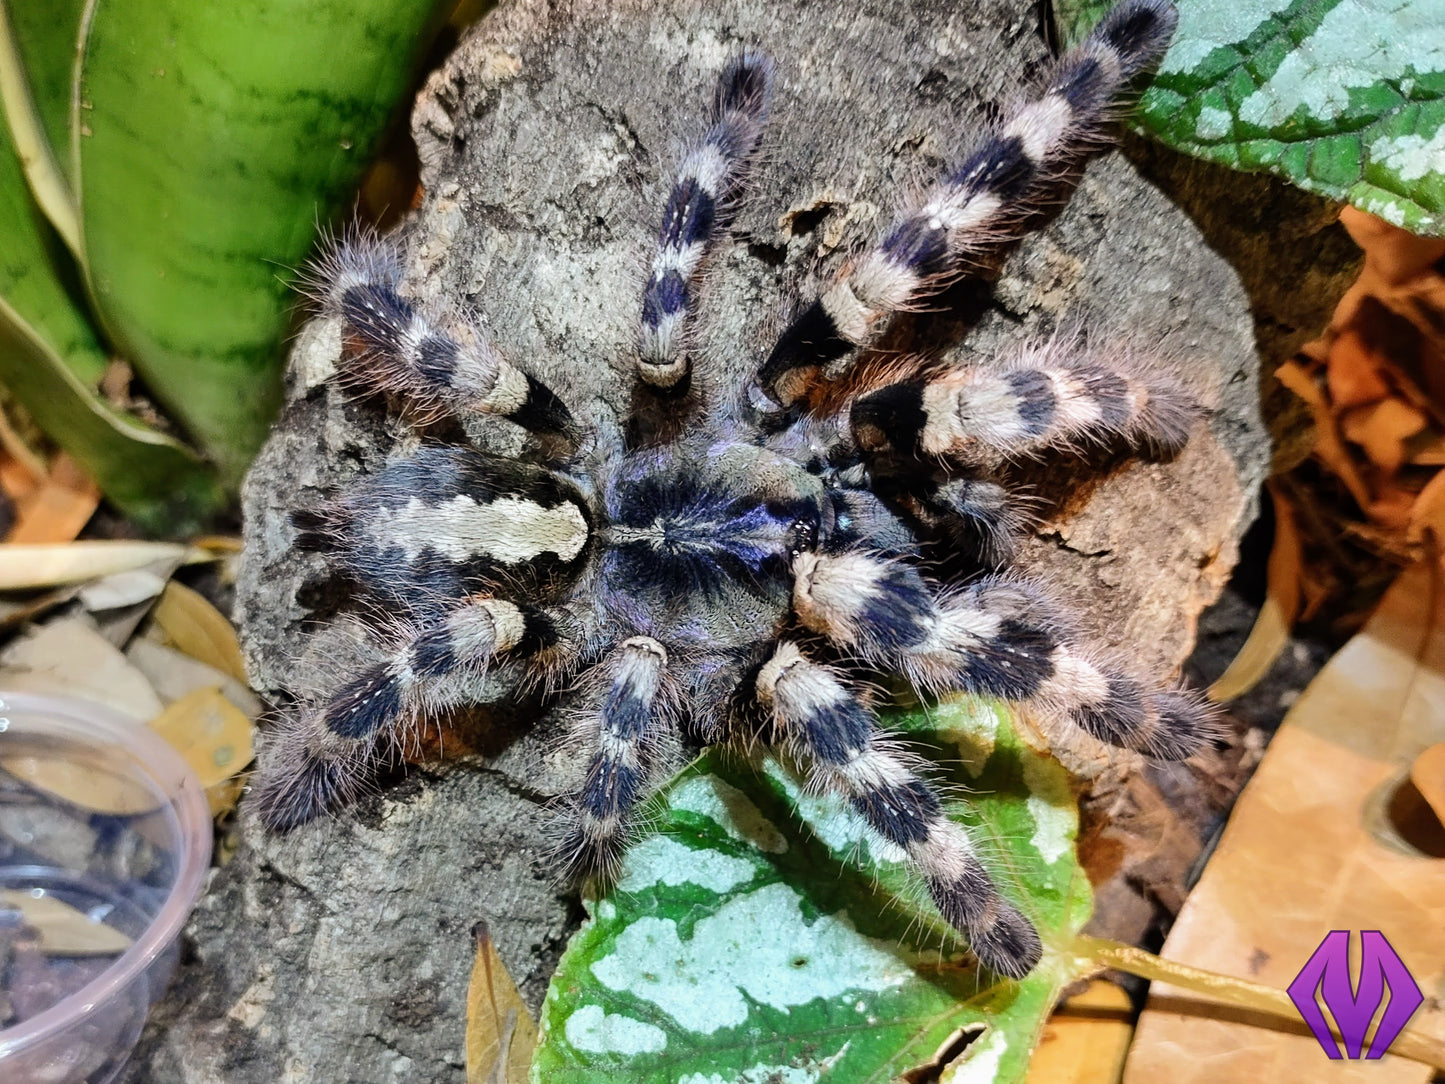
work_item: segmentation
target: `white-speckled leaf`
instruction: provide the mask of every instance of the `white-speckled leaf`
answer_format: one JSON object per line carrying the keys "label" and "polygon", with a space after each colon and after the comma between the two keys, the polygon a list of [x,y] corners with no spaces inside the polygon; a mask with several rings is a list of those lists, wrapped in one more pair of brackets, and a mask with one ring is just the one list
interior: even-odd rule
{"label": "white-speckled leaf", "polygon": [[[1186,152],[1244,170],[1269,170],[1319,194],[1347,201],[1394,224],[1421,234],[1445,235],[1445,2],[1428,0],[1177,0],[1181,20],[1174,43],[1141,101],[1140,121],[1151,134]],[[1077,40],[1110,5],[1108,0],[1056,0],[1058,22],[1066,40]]]}
{"label": "white-speckled leaf", "polygon": [[[540,1084],[780,1084],[883,1082],[953,1046],[963,1048],[960,1029],[973,1040],[942,1078],[955,1084],[1020,1081],[1043,1020],[1070,973],[1051,956],[1023,983],[980,975],[976,963],[887,845],[841,803],[803,793],[795,776],[772,760],[757,770],[708,754],[684,771],[667,789],[658,832],[629,851],[626,874],[611,893],[590,903],[591,918],[572,940],[548,991],[532,1079]],[[938,762],[938,777],[972,793],[952,810],[972,828],[1004,891],[1039,924],[1046,942],[1066,943],[1091,912],[1087,883],[1074,861],[1075,805],[1062,768],[1019,741],[1002,710],[961,697],[924,712],[894,712],[885,719]]]}

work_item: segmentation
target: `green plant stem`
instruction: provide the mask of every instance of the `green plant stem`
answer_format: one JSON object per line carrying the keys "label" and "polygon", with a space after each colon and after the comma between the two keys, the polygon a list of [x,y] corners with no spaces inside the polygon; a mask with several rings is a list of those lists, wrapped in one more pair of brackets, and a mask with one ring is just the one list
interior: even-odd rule
{"label": "green plant stem", "polygon": [[[1110,940],[1080,936],[1071,948],[1079,958],[1082,973],[1098,968],[1112,968],[1151,980],[1164,982],[1211,998],[1219,1002],[1291,1021],[1298,1020],[1298,1013],[1286,992],[1272,987],[1165,959],[1133,946]],[[1445,1042],[1407,1027],[1390,1045],[1391,1053],[1428,1065],[1438,1070],[1445,1070]],[[1332,1034],[1339,1038],[1339,1032],[1332,1028]]]}

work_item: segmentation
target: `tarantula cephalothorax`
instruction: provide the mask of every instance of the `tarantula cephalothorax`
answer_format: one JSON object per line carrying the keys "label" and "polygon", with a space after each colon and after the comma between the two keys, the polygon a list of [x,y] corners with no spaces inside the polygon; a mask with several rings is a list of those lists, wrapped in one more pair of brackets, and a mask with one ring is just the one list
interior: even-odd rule
{"label": "tarantula cephalothorax", "polygon": [[[749,387],[715,398],[662,438],[585,431],[557,394],[495,353],[474,323],[454,311],[426,311],[401,294],[401,256],[383,241],[363,236],[338,244],[316,271],[315,294],[343,330],[342,377],[360,390],[389,392],[414,417],[500,414],[533,434],[534,461],[487,455],[469,446],[424,443],[296,520],[307,543],[364,586],[401,626],[381,662],[351,676],[325,704],[285,721],[271,741],[253,803],[272,827],[290,827],[355,794],[373,770],[405,750],[416,719],[477,700],[486,672],[501,665],[578,705],[586,775],[568,804],[567,858],[578,872],[606,872],[622,856],[630,815],[667,766],[674,733],[702,743],[736,739],[782,747],[818,787],[845,797],[875,831],[905,851],[944,918],[965,933],[983,963],[1004,975],[1025,975],[1042,953],[1037,931],[996,889],[963,829],[946,817],[934,790],[867,707],[866,675],[897,672],[922,691],[961,689],[1029,704],[1107,742],[1167,758],[1184,758],[1210,738],[1209,718],[1197,699],[1178,690],[1151,688],[1069,638],[1054,607],[1033,583],[1001,572],[1018,519],[1014,501],[979,463],[1096,441],[1169,451],[1181,446],[1199,410],[1174,383],[1147,367],[1087,357],[1054,344],[980,368],[925,368],[894,359],[859,387],[857,361],[890,323],[1019,235],[1040,207],[1056,201],[1088,151],[1104,142],[1115,102],[1167,46],[1176,19],[1168,0],[1126,0],[1048,73],[1042,92],[1003,120],[786,328]],[[689,329],[704,256],[725,227],[754,161],[774,79],[771,60],[746,50],[721,71],[707,128],[678,163],[640,308],[634,381],[665,410],[692,409]],[[927,546],[963,549],[982,575],[953,586],[936,581]]]}

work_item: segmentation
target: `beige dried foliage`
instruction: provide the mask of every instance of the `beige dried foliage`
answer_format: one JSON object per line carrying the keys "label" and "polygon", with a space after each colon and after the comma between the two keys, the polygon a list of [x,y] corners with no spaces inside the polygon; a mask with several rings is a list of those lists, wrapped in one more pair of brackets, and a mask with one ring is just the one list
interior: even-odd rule
{"label": "beige dried foliage", "polygon": [[203,595],[175,581],[168,584],[152,614],[153,620],[177,649],[243,683],[246,679],[243,657],[235,631],[230,622]]}
{"label": "beige dried foliage", "polygon": [[[1382,930],[1428,995],[1438,995],[1410,1023],[1425,1036],[1445,1041],[1445,1017],[1437,998],[1445,978],[1445,860],[1417,851],[1391,820],[1391,799],[1421,753],[1445,739],[1445,573],[1436,562],[1421,562],[1401,575],[1365,628],[1336,655],[1295,704],[1240,800],[1216,852],[1180,914],[1161,955],[1170,959],[1284,989],[1330,929]],[[1172,1084],[1368,1082],[1372,1084],[1427,1084],[1430,1068],[1392,1055],[1376,1062],[1329,1061],[1301,1023],[1293,1034],[1252,1025],[1249,1013],[1216,1007],[1178,990],[1156,983],[1130,1053],[1124,1084],[1154,1084],[1165,1073]]]}
{"label": "beige dried foliage", "polygon": [[498,955],[486,923],[478,922],[474,927],[475,957],[467,994],[466,1035],[466,1084],[526,1084],[538,1035],[537,1027],[528,1012],[514,983]]}
{"label": "beige dried foliage", "polygon": [[1025,1084],[1114,1084],[1121,1079],[1127,1052],[1134,1032],[1133,1007],[1129,997],[1118,985],[1103,979],[1093,979],[1081,993],[1068,998],[1050,1018],[1031,1059]]}
{"label": "beige dried foliage", "polygon": [[49,956],[81,956],[118,955],[131,946],[133,940],[125,934],[52,896],[16,890],[0,890],[0,908],[21,912],[24,924],[38,934],[40,951]]}
{"label": "beige dried foliage", "polygon": [[1269,486],[1275,516],[1275,535],[1267,567],[1267,591],[1265,600],[1246,641],[1224,672],[1209,688],[1208,697],[1217,702],[1229,701],[1245,693],[1262,678],[1288,643],[1292,626],[1301,606],[1303,562],[1302,545],[1295,514],[1288,500],[1277,486]]}

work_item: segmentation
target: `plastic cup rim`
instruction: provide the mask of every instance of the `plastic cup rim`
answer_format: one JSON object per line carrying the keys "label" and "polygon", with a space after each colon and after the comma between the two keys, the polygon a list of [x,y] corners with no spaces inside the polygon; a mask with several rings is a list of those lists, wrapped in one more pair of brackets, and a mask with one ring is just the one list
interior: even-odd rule
{"label": "plastic cup rim", "polygon": [[148,726],[126,718],[102,704],[74,698],[0,690],[0,715],[30,713],[63,717],[65,721],[91,728],[96,734],[133,751],[161,793],[167,793],[164,779],[179,779],[179,786],[168,794],[181,831],[181,870],[157,917],[124,953],[91,982],[46,1010],[11,1028],[0,1028],[0,1066],[7,1057],[33,1047],[72,1026],[132,984],[177,937],[193,911],[209,869],[212,846],[212,820],[200,781],[178,753]]}

